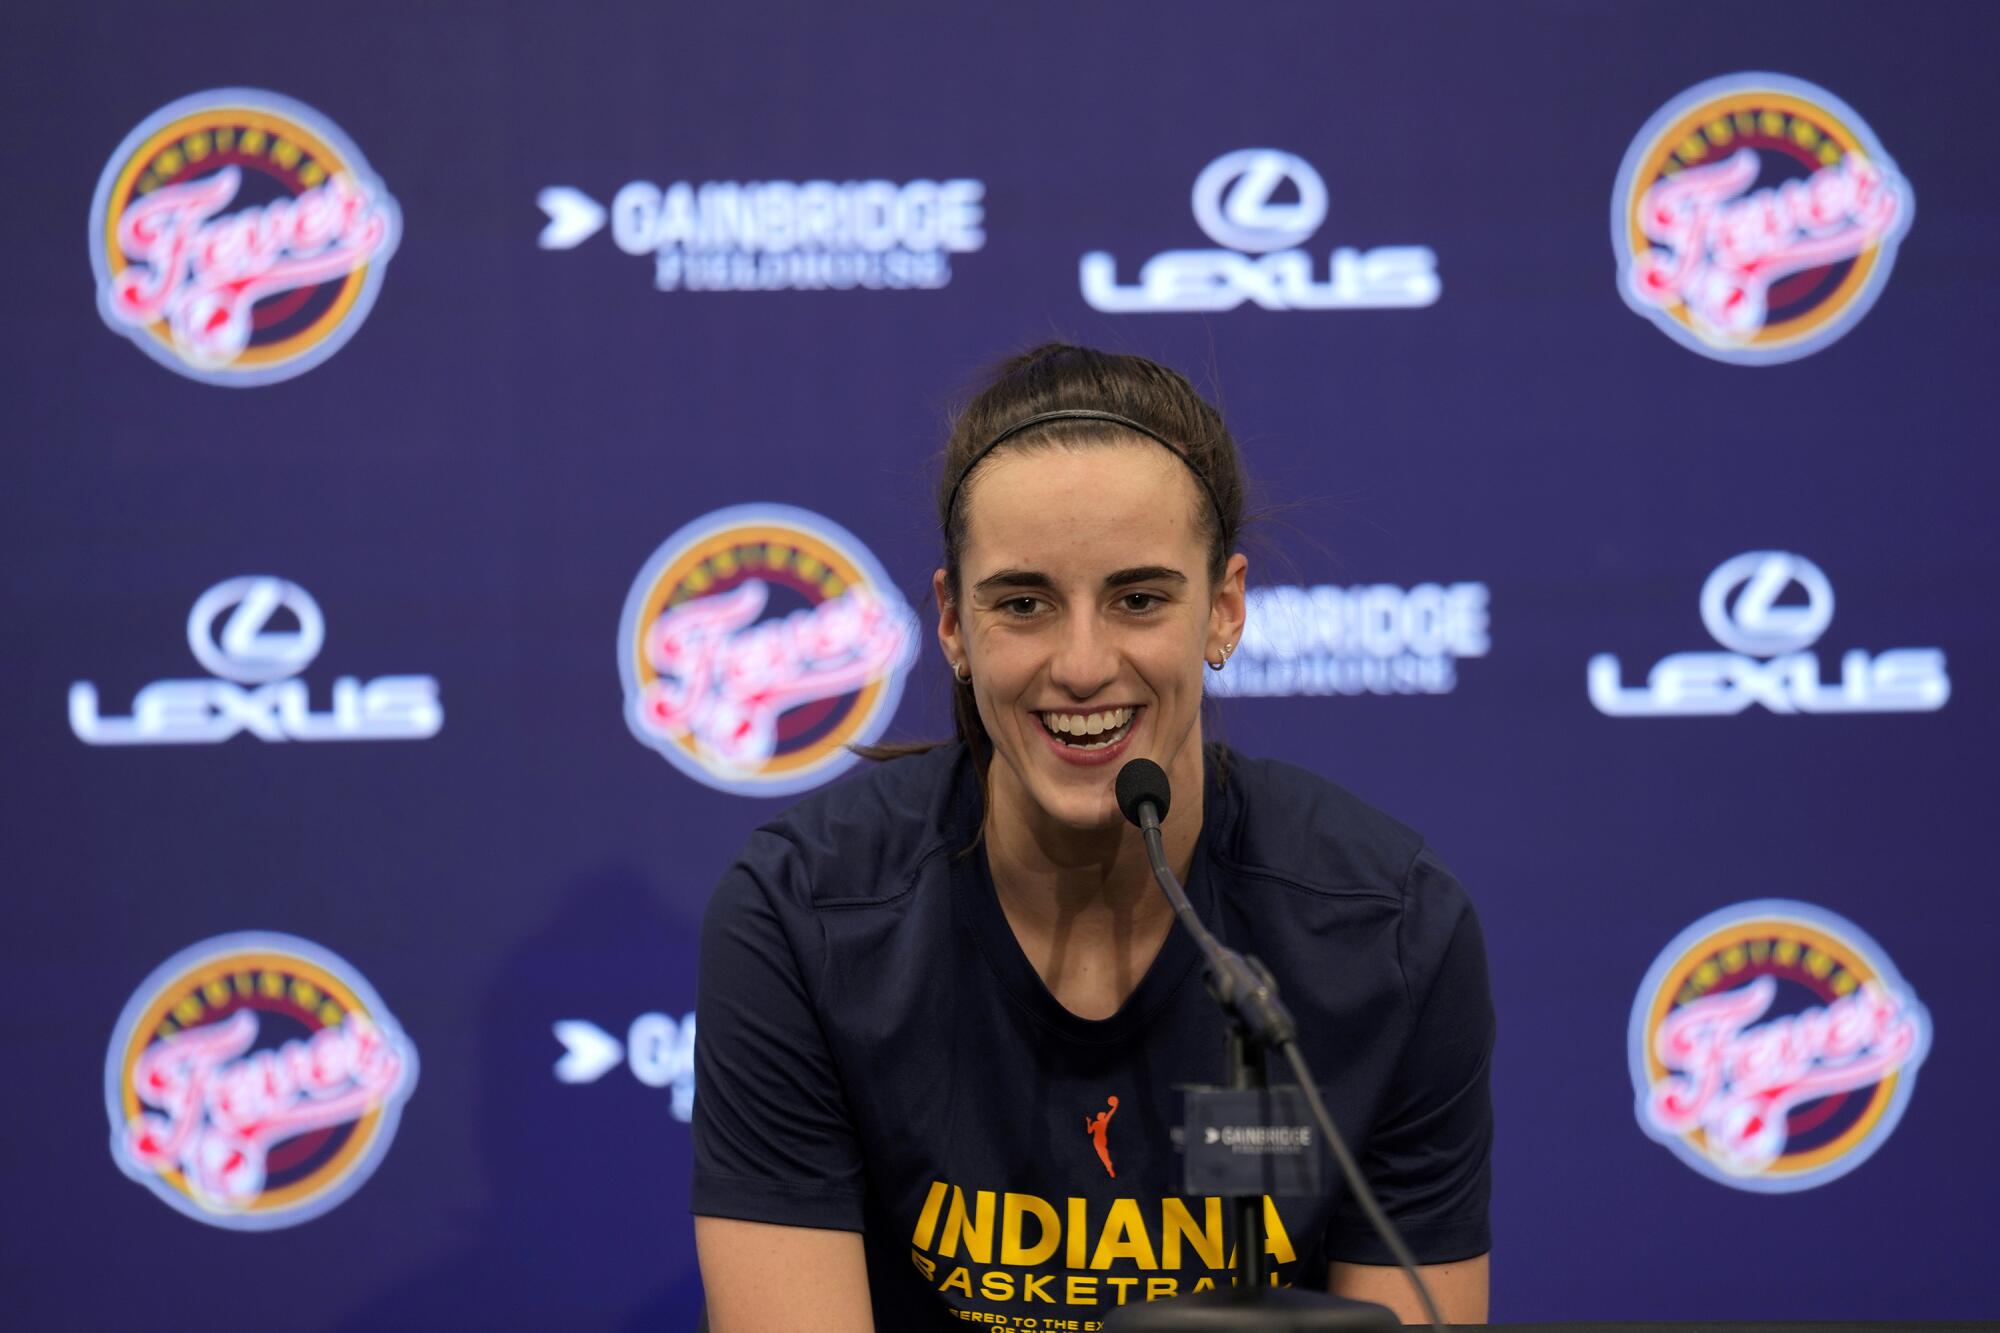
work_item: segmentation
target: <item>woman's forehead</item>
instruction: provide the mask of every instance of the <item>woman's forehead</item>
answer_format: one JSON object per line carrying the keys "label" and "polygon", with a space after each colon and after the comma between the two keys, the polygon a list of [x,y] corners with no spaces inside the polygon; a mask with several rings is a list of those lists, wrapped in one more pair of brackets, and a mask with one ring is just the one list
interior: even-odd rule
{"label": "woman's forehead", "polygon": [[1072,567],[1079,573],[1144,564],[1188,565],[1190,575],[1205,562],[1207,540],[1197,521],[1203,499],[1196,478],[1176,455],[1150,442],[1069,447],[1057,446],[995,452],[970,478],[962,502],[966,530],[960,558],[964,565],[1033,568],[1053,573],[1052,563]]}

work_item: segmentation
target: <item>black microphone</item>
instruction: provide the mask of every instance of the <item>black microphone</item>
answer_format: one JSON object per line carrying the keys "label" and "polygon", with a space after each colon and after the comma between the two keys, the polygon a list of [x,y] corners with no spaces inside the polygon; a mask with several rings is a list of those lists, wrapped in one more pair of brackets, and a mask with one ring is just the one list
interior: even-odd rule
{"label": "black microphone", "polygon": [[[1242,1036],[1231,1044],[1239,1065],[1247,1053],[1243,1045],[1280,1052],[1287,1061],[1352,1194],[1414,1288],[1433,1329],[1444,1332],[1443,1320],[1410,1252],[1378,1203],[1325,1106],[1296,1038],[1296,1022],[1276,994],[1275,982],[1263,965],[1221,944],[1198,918],[1165,857],[1161,823],[1170,805],[1170,783],[1164,771],[1153,761],[1141,758],[1126,762],[1116,777],[1114,791],[1122,815],[1141,830],[1152,873],[1205,960],[1210,991]],[[1253,1205],[1246,1213],[1245,1229],[1262,1225]],[[1262,1280],[1252,1268],[1250,1288],[1262,1292]],[[1245,1244],[1241,1250],[1247,1261],[1253,1246]]]}
{"label": "black microphone", "polygon": [[1129,761],[1119,770],[1114,789],[1120,810],[1128,821],[1141,828],[1152,873],[1202,954],[1216,999],[1258,1045],[1275,1049],[1290,1043],[1296,1035],[1295,1023],[1262,968],[1219,943],[1195,913],[1165,857],[1161,824],[1170,806],[1170,783],[1164,771],[1153,761],[1141,758]]}
{"label": "black microphone", "polygon": [[1121,768],[1115,780],[1116,801],[1125,818],[1142,829],[1146,827],[1145,804],[1152,804],[1152,823],[1156,826],[1166,817],[1170,804],[1170,784],[1164,771],[1151,760],[1141,758],[1130,761]]}

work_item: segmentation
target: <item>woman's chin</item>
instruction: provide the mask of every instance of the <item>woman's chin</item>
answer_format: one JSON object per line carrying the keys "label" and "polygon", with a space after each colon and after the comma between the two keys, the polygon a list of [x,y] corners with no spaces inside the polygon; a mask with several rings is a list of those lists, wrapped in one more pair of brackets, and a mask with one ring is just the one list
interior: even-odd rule
{"label": "woman's chin", "polygon": [[1080,834],[1097,833],[1121,825],[1124,821],[1117,807],[1111,779],[1108,775],[1091,789],[1078,789],[1080,785],[1074,782],[1064,783],[1061,790],[1034,792],[1045,816],[1058,826]]}

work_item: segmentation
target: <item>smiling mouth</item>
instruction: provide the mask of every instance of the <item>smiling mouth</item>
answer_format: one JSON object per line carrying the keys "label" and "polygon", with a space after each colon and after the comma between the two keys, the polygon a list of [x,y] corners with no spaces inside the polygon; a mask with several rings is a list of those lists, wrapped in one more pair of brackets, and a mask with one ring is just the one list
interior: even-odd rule
{"label": "smiling mouth", "polygon": [[1140,711],[1132,706],[1086,713],[1064,712],[1040,712],[1035,715],[1044,729],[1059,742],[1072,749],[1091,750],[1106,748],[1124,739]]}

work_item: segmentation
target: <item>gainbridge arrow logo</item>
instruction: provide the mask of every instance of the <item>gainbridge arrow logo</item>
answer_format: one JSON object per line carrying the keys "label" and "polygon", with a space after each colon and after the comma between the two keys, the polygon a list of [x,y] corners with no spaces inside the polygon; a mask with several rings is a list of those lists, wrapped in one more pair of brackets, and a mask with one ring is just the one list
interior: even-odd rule
{"label": "gainbridge arrow logo", "polygon": [[577,189],[566,186],[551,186],[538,193],[536,203],[550,219],[537,238],[537,247],[546,250],[565,250],[575,248],[603,227],[609,215],[604,206]]}

